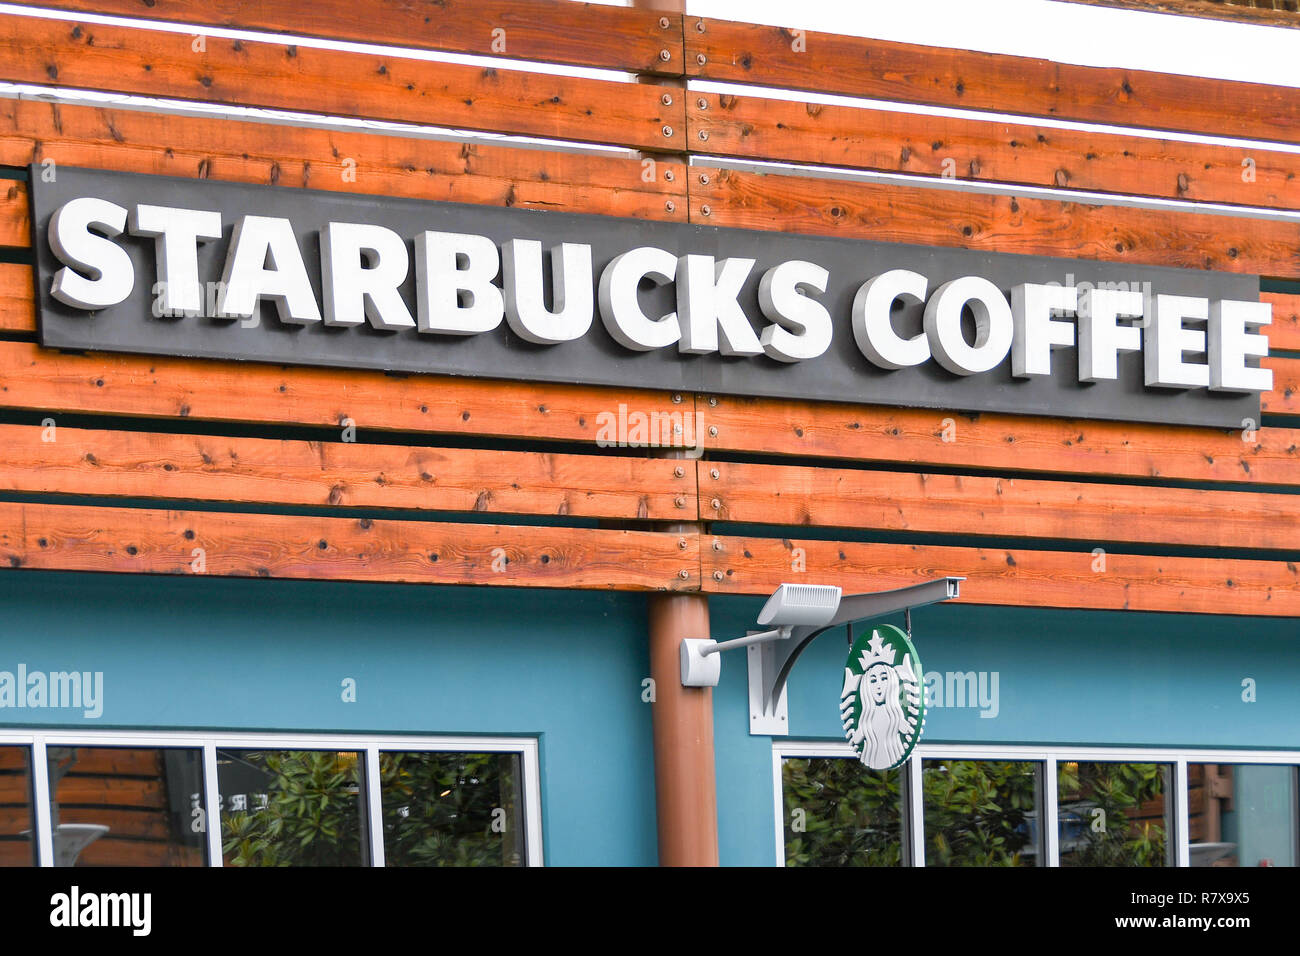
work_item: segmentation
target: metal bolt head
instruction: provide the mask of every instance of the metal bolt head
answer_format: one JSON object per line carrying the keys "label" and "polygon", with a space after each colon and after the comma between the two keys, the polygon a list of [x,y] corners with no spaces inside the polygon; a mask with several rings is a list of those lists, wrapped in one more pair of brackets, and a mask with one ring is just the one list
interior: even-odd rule
{"label": "metal bolt head", "polygon": [[687,569],[683,569],[679,571],[679,577],[684,580],[689,578],[689,573]]}
{"label": "metal bolt head", "polygon": [[665,208],[667,212],[671,212],[675,211],[675,203],[670,200],[665,202]]}
{"label": "metal bolt head", "polygon": [[710,474],[712,479],[717,480],[720,478],[720,470],[715,468],[710,470]]}
{"label": "metal bolt head", "polygon": [[682,401],[682,397],[681,393],[674,393],[671,400],[675,404],[680,404]]}
{"label": "metal bolt head", "polygon": [[687,542],[685,538],[679,538],[678,543],[679,549],[685,550],[688,546]]}
{"label": "metal bolt head", "polygon": [[684,496],[679,496],[675,499],[674,503],[677,508],[684,508],[686,505],[686,500]]}
{"label": "metal bolt head", "polygon": [[661,29],[668,29],[670,25],[670,21],[668,17],[659,17],[659,25]]}
{"label": "metal bolt head", "polygon": [[715,570],[713,573],[713,579],[718,582],[724,581],[724,573],[720,570]]}
{"label": "metal bolt head", "polygon": [[712,547],[714,551],[722,551],[722,545],[721,541],[715,539],[712,543]]}
{"label": "metal bolt head", "polygon": [[674,468],[674,473],[676,477],[680,478],[684,477],[685,473],[683,466],[678,466]]}
{"label": "metal bolt head", "polygon": [[701,206],[700,212],[703,216],[707,217],[711,215],[711,208],[707,203]]}
{"label": "metal bolt head", "polygon": [[665,170],[664,177],[665,181],[672,182],[675,178],[675,173],[671,169]]}
{"label": "metal bolt head", "polygon": [[698,109],[702,110],[706,110],[708,107],[708,100],[702,97],[697,100],[697,105]]}
{"label": "metal bolt head", "polygon": [[718,430],[716,426],[710,426],[708,430],[710,437],[717,437],[718,434]]}
{"label": "metal bolt head", "polygon": [[706,28],[704,20],[699,20],[695,25],[697,32],[704,33]]}
{"label": "metal bolt head", "polygon": [[709,396],[708,402],[710,406],[715,407],[718,405],[718,398],[715,396]]}
{"label": "metal bolt head", "polygon": [[699,178],[701,185],[708,185],[710,180],[708,174],[701,174]]}
{"label": "metal bolt head", "polygon": [[662,128],[662,132],[665,137],[672,137],[674,132],[672,127],[669,125],[664,125]]}
{"label": "metal bolt head", "polygon": [[661,49],[659,56],[660,60],[664,62],[671,60],[671,52],[666,49]]}
{"label": "metal bolt head", "polygon": [[712,509],[716,510],[720,510],[721,506],[721,501],[717,498],[711,499],[711,505]]}
{"label": "metal bolt head", "polygon": [[705,65],[707,61],[707,57],[702,53],[697,54],[696,60],[698,65]]}
{"label": "metal bolt head", "polygon": [[698,134],[699,139],[706,142],[709,138],[709,132],[706,130],[700,130]]}

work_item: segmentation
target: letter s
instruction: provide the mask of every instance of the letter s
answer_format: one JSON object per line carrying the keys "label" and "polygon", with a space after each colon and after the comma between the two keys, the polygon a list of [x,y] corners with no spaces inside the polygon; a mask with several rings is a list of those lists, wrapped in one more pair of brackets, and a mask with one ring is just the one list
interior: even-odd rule
{"label": "letter s", "polygon": [[[115,305],[125,300],[133,290],[135,277],[132,263],[126,252],[111,239],[124,231],[127,220],[127,209],[110,202],[89,196],[69,201],[53,214],[49,223],[48,238],[52,251],[65,266],[54,275],[50,293],[61,302],[79,309],[96,310]],[[109,238],[91,233],[91,226],[102,230]]]}

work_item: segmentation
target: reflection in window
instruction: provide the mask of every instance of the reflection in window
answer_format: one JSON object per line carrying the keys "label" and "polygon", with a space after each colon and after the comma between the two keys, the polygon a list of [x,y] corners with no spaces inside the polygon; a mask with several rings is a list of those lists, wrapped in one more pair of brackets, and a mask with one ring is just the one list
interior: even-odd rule
{"label": "reflection in window", "polygon": [[1188,781],[1190,865],[1227,867],[1296,866],[1297,828],[1297,802],[1296,771],[1294,767],[1264,765],[1188,764]]}
{"label": "reflection in window", "polygon": [[1039,765],[1034,762],[930,759],[922,762],[926,866],[1042,866],[1039,850]]}
{"label": "reflection in window", "polygon": [[521,757],[512,753],[463,753],[381,752],[379,756],[385,859],[387,866],[523,866],[525,859]]}
{"label": "reflection in window", "polygon": [[47,749],[55,866],[203,866],[207,862],[201,805],[202,755],[198,749],[52,746]]}
{"label": "reflection in window", "polygon": [[1171,770],[1170,765],[1150,763],[1087,762],[1062,761],[1058,765],[1058,811],[1061,866],[1100,866],[1159,867],[1172,865],[1172,848],[1170,818],[1171,808],[1167,800]]}
{"label": "reflection in window", "polygon": [[30,866],[35,864],[35,841],[31,838],[34,831],[32,786],[29,748],[18,746],[0,746],[0,867],[13,866]]}
{"label": "reflection in window", "polygon": [[362,792],[363,773],[359,753],[303,750],[217,750],[223,859],[230,866],[360,866],[368,864]]}
{"label": "reflection in window", "polygon": [[902,864],[904,844],[900,770],[879,771],[868,769],[856,759],[833,758],[785,758],[782,765],[786,866],[897,866]]}

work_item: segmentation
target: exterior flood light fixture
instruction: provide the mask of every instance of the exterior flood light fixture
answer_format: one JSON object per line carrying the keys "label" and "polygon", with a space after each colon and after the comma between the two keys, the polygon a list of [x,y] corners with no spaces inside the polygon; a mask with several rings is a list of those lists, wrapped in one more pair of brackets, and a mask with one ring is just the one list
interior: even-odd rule
{"label": "exterior flood light fixture", "polygon": [[684,639],[679,647],[682,685],[690,687],[713,687],[720,681],[721,651],[747,646],[749,654],[749,693],[751,734],[788,734],[788,713],[785,690],[789,673],[800,654],[815,638],[835,626],[878,617],[960,597],[960,577],[950,576],[895,590],[844,596],[839,586],[782,583],[758,614],[757,623],[769,629],[724,642],[707,639]]}

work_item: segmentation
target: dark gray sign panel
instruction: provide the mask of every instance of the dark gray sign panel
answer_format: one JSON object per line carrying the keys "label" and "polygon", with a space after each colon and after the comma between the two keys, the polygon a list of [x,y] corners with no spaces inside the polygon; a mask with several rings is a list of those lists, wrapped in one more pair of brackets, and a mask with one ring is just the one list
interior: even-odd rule
{"label": "dark gray sign panel", "polygon": [[[1008,296],[1013,286],[1026,283],[1125,288],[1215,300],[1258,301],[1258,278],[1253,276],[804,236],[533,210],[478,206],[59,167],[51,183],[33,166],[31,184],[40,342],[48,347],[443,374],[529,381],[577,383],[868,403],[883,405],[1228,427],[1259,420],[1259,394],[1145,386],[1142,352],[1120,353],[1117,379],[1080,383],[1076,347],[1053,349],[1050,375],[1014,378],[1009,357],[990,371],[962,376],[933,361],[893,371],[874,366],[855,343],[851,318],[854,295],[866,280],[893,269],[923,273],[931,291],[959,276],[983,276]],[[768,268],[793,259],[816,263],[830,272],[825,292],[813,296],[828,309],[834,326],[830,347],[817,357],[787,364],[764,355],[683,354],[674,346],[635,352],[614,340],[598,314],[585,334],[571,341],[542,346],[520,339],[504,321],[490,331],[472,335],[431,334],[411,328],[381,332],[367,323],[351,327],[281,323],[274,305],[264,300],[254,321],[219,318],[155,316],[153,284],[159,272],[154,239],[124,231],[113,240],[127,253],[135,271],[134,289],[124,301],[93,312],[71,307],[50,294],[53,277],[63,266],[47,238],[51,216],[70,200],[92,196],[133,210],[138,204],[220,212],[222,237],[198,246],[199,278],[220,281],[235,222],[244,215],[282,217],[291,223],[318,303],[322,302],[321,235],[329,223],[363,223],[387,227],[403,237],[410,257],[415,237],[426,230],[487,236],[499,246],[514,238],[540,240],[547,250],[565,241],[591,245],[595,282],[613,258],[638,246],[655,246],[679,256],[687,253],[757,260],[736,300],[758,334],[766,323],[758,303],[759,279]],[[675,309],[672,283],[642,290],[640,300],[648,317],[658,317]],[[923,305],[901,298],[892,323],[903,338],[921,332]],[[412,315],[416,313],[414,268],[399,291]]]}

